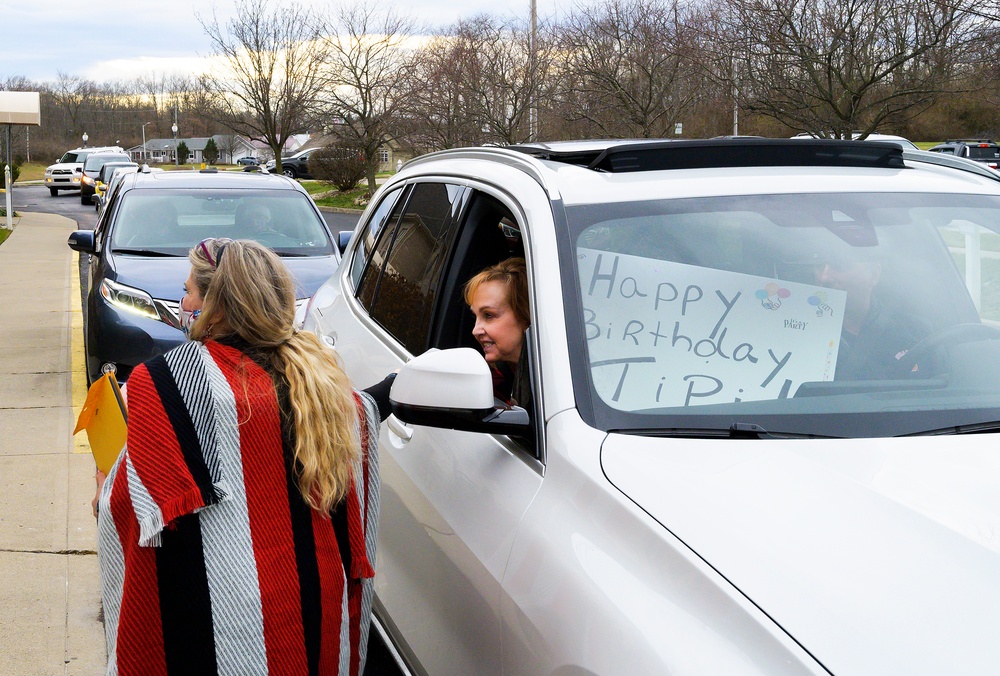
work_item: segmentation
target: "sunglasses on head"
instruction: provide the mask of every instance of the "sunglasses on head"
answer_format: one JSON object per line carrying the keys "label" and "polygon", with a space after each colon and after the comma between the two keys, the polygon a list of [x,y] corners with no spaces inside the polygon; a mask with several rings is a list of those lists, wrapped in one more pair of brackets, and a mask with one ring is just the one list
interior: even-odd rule
{"label": "sunglasses on head", "polygon": [[[217,269],[224,251],[227,244],[233,241],[228,238],[207,238],[199,243],[198,246],[201,250],[213,269]],[[212,255],[211,248],[215,249],[215,256]]]}

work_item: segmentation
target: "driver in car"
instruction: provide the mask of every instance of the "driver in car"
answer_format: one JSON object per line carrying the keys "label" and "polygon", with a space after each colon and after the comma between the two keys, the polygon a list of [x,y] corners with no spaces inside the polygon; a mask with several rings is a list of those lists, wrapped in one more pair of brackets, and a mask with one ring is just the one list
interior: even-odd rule
{"label": "driver in car", "polygon": [[[835,376],[835,380],[879,380],[905,378],[907,374],[903,357],[926,333],[909,314],[902,312],[878,292],[882,271],[880,263],[862,258],[838,257],[827,255],[814,264],[815,282],[821,286],[845,291],[847,295]],[[919,367],[913,364],[912,371],[918,371]]]}

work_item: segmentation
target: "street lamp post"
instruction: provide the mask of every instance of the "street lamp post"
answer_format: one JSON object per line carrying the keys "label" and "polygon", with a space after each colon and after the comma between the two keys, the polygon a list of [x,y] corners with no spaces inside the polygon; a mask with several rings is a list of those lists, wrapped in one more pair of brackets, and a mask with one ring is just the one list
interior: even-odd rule
{"label": "street lamp post", "polygon": [[177,135],[178,127],[176,123],[174,123],[171,128],[172,132],[173,132],[174,142],[175,166],[176,168],[179,163],[179,159],[177,149]]}
{"label": "street lamp post", "polygon": [[147,160],[146,139],[145,134],[145,127],[151,122],[147,122],[142,124],[142,132],[143,146],[142,155],[144,162]]}
{"label": "street lamp post", "polygon": [[86,148],[89,137],[87,133],[85,131],[83,135],[82,134],[83,147]]}

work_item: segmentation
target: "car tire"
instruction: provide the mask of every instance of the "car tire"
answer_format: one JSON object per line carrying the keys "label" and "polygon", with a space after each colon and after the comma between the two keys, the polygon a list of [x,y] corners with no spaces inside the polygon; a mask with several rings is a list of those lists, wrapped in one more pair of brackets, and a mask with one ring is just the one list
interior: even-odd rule
{"label": "car tire", "polygon": [[86,206],[91,204],[91,200],[89,195],[87,195],[82,192],[81,193],[81,204]]}
{"label": "car tire", "polygon": [[50,193],[50,196],[55,197],[57,197],[59,192],[57,188],[50,187],[49,189]]}
{"label": "car tire", "polygon": [[297,178],[297,173],[294,168],[288,167],[283,167],[282,173],[287,177],[294,179]]}

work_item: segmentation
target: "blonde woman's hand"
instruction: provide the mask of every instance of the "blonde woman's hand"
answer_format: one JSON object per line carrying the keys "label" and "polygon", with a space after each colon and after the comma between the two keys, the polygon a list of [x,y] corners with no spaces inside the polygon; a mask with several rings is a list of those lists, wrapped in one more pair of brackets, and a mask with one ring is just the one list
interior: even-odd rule
{"label": "blonde woman's hand", "polygon": [[96,488],[96,494],[92,501],[92,512],[94,517],[98,518],[98,504],[104,483],[106,479],[106,474],[98,469],[95,474]]}

